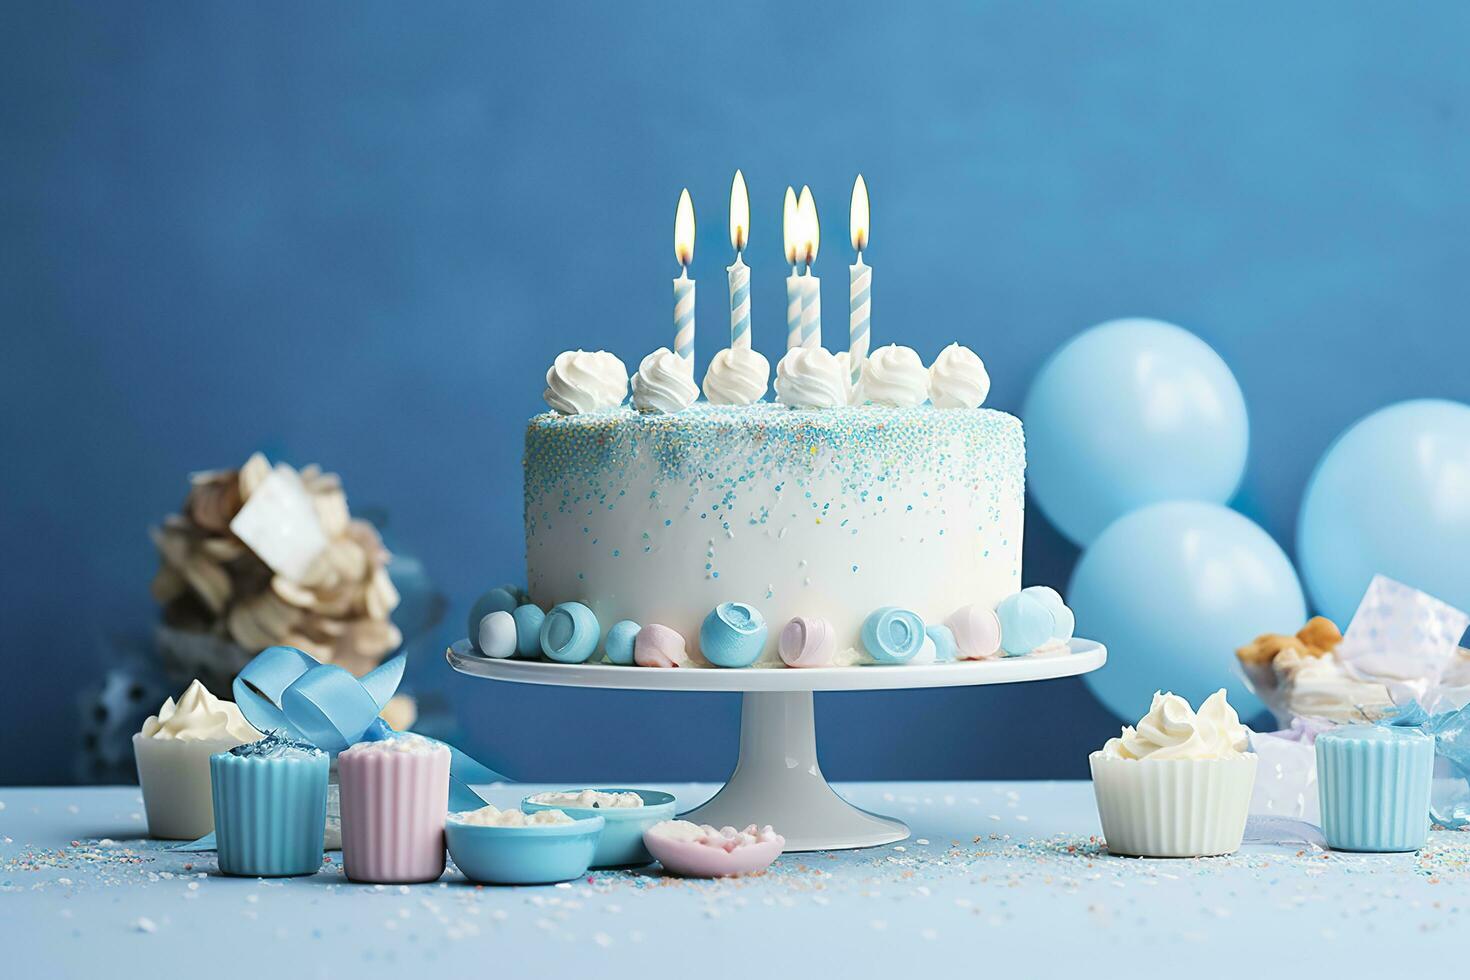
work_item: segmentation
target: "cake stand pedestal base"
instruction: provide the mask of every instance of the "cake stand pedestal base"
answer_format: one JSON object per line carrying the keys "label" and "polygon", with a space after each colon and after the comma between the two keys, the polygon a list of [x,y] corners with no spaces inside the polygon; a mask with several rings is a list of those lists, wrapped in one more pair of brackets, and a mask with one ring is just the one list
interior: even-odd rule
{"label": "cake stand pedestal base", "polygon": [[711,800],[679,817],[688,821],[720,827],[773,826],[786,840],[786,852],[862,848],[905,840],[911,832],[903,822],[859,809],[842,799],[828,784],[818,763],[814,717],[814,700],[812,691],[784,692],[744,692],[742,706],[740,745],[737,766],[723,788]]}

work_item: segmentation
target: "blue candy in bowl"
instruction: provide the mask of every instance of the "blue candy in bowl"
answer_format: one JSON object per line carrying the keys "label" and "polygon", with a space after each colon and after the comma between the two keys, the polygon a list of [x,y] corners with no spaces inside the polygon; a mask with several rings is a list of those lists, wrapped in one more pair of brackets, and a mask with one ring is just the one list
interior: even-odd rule
{"label": "blue candy in bowl", "polygon": [[[651,863],[653,859],[643,844],[643,832],[658,822],[674,819],[676,801],[672,794],[651,790],[612,788],[532,794],[522,801],[521,809],[528,814],[554,809],[574,818],[600,817],[605,820],[605,826],[591,862],[593,868],[632,867]],[[632,795],[641,799],[642,805],[626,805]]]}
{"label": "blue candy in bowl", "polygon": [[481,883],[515,885],[547,884],[570,880],[585,875],[590,865],[605,823],[601,816],[557,822],[504,825],[474,822],[482,811],[450,814],[445,824],[445,840],[451,859],[468,880]]}

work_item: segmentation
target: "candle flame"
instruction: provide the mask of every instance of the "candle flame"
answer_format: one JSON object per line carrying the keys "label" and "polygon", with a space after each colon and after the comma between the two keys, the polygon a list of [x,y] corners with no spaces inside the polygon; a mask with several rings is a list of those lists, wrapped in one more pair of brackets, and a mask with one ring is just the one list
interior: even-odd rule
{"label": "candle flame", "polygon": [[676,258],[680,265],[686,267],[692,262],[695,234],[695,218],[691,198],[686,187],[681,193],[676,213],[675,234],[675,248]]}
{"label": "candle flame", "polygon": [[788,186],[785,193],[783,212],[783,231],[784,247],[787,264],[794,266],[797,265],[798,243],[800,220],[798,201],[795,191],[792,187]]}
{"label": "candle flame", "polygon": [[798,213],[800,228],[798,255],[806,266],[811,266],[816,260],[820,243],[820,234],[817,210],[809,187],[804,185],[801,191],[798,204]]}
{"label": "candle flame", "polygon": [[738,253],[743,252],[747,244],[749,229],[749,201],[747,187],[741,171],[737,169],[733,179],[730,200],[730,234],[732,246]]}
{"label": "candle flame", "polygon": [[850,230],[851,242],[854,250],[860,253],[867,247],[869,234],[870,220],[869,199],[864,177],[859,173],[853,187],[850,210]]}

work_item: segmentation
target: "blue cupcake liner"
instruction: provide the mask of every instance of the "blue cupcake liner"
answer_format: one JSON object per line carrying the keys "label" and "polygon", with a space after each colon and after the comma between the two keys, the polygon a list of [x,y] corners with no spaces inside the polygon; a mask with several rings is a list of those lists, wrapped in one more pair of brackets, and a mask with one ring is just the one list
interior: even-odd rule
{"label": "blue cupcake liner", "polygon": [[1418,732],[1354,727],[1324,734],[1316,739],[1316,757],[1323,832],[1329,846],[1337,850],[1368,852],[1417,851],[1427,840],[1434,755],[1434,739]]}
{"label": "blue cupcake liner", "polygon": [[328,755],[275,757],[243,756],[222,753],[211,756],[211,778],[219,868],[225,874],[258,877],[277,877],[315,874],[322,865],[329,768]]}

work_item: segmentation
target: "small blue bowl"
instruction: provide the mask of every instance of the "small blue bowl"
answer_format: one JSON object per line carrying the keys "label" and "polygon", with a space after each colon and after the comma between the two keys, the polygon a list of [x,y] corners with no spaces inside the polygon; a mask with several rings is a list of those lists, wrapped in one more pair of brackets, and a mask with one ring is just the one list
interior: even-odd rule
{"label": "small blue bowl", "polygon": [[548,884],[578,878],[587,872],[604,825],[604,818],[578,819],[566,824],[546,824],[512,827],[472,825],[458,821],[451,815],[445,825],[446,847],[455,864],[469,880],[482,883],[513,885]]}
{"label": "small blue bowl", "polygon": [[642,807],[583,808],[536,803],[529,796],[521,802],[521,809],[528,814],[543,810],[558,809],[574,819],[600,817],[605,820],[605,826],[590,865],[600,869],[634,867],[649,864],[654,860],[643,844],[643,832],[658,822],[674,819],[676,801],[673,795],[657,791],[623,788],[604,788],[596,791],[611,793],[634,792],[645,801]]}

